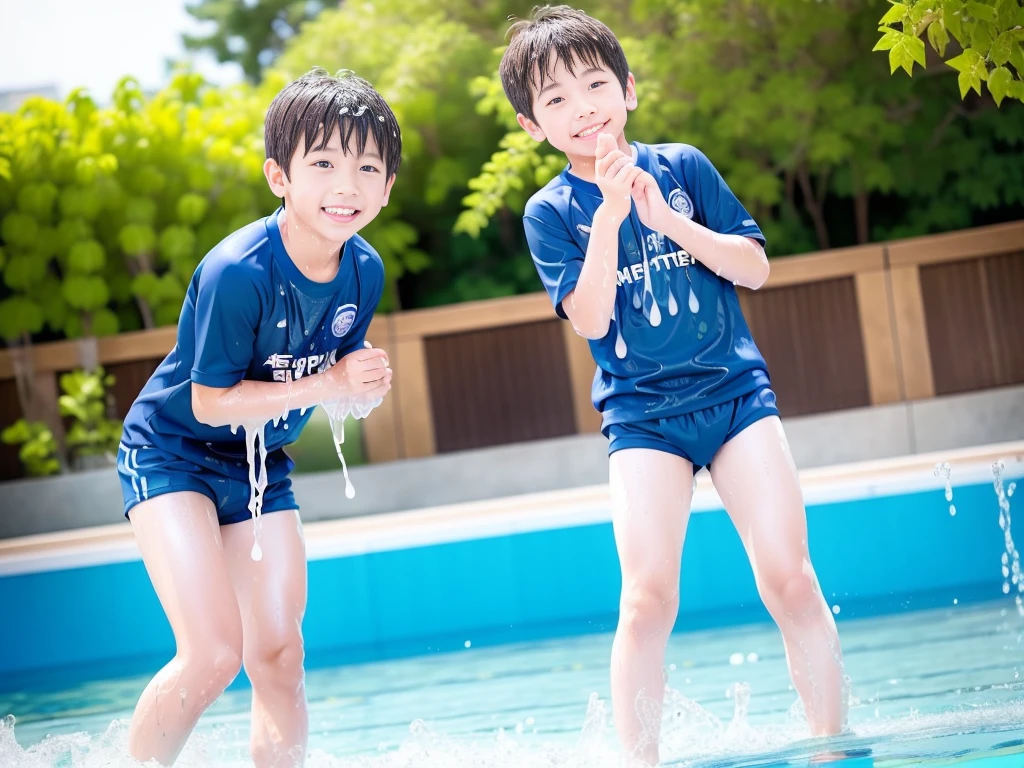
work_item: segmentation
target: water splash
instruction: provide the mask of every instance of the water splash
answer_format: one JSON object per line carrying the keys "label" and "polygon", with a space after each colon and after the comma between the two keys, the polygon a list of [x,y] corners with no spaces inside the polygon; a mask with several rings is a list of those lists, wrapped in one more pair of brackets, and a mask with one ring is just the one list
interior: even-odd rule
{"label": "water splash", "polygon": [[1010,497],[1003,485],[1003,472],[1005,468],[1005,463],[1002,459],[992,464],[993,483],[999,507],[999,524],[1004,533],[1005,552],[1001,555],[1002,567],[1002,573],[1004,580],[1002,590],[1004,594],[1009,594],[1011,590],[1011,582],[1016,588],[1015,602],[1020,615],[1024,617],[1024,577],[1021,572],[1020,559],[1020,554],[1016,547],[1012,536],[1011,521]]}
{"label": "water splash", "polygon": [[949,512],[951,516],[955,516],[956,512],[955,505],[952,504],[953,496],[953,490],[951,482],[951,465],[947,462],[939,462],[934,469],[934,476],[944,478],[945,482],[945,496],[946,500],[949,504]]}
{"label": "water splash", "polygon": [[[252,516],[254,541],[251,556],[254,561],[261,561],[263,555],[259,540],[262,524],[261,517],[265,490],[267,485],[267,471],[266,464],[267,454],[265,442],[265,423],[257,426],[244,425],[247,459],[249,471],[250,493],[248,508]],[[257,451],[257,442],[260,465],[256,468],[255,459]]]}

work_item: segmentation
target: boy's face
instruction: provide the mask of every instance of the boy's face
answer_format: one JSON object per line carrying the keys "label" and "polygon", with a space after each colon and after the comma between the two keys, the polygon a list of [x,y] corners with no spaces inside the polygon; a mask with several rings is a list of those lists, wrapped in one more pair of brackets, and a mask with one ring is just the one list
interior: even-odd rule
{"label": "boy's face", "polygon": [[289,220],[298,218],[302,224],[326,242],[342,243],[373,220],[388,200],[394,177],[386,178],[386,166],[371,133],[361,154],[357,154],[357,143],[354,135],[350,137],[349,154],[343,152],[339,129],[335,126],[333,134],[323,149],[313,150],[304,155],[301,141],[292,158],[287,177],[275,160],[267,159],[264,170],[274,195],[284,198]]}
{"label": "boy's face", "polygon": [[570,73],[561,59],[557,59],[553,69],[533,98],[534,121],[521,114],[517,116],[519,124],[537,141],[546,141],[569,157],[595,157],[598,133],[610,133],[619,141],[622,136],[626,122],[627,112],[636,108],[637,102],[633,75],[629,74],[625,95],[617,78],[611,70],[603,65],[597,69],[585,63],[573,62],[575,74]]}

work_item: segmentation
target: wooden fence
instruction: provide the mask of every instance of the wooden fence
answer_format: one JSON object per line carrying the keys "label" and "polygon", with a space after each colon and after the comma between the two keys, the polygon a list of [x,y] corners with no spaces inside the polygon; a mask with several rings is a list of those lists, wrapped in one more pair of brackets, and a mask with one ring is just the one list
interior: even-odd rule
{"label": "wooden fence", "polygon": [[[772,260],[771,278],[759,292],[741,290],[740,299],[754,338],[766,358],[783,415],[793,416],[1024,383],[1024,225],[1024,221],[957,232]],[[392,392],[366,422],[363,439],[369,460],[378,462],[598,430],[599,418],[589,400],[594,368],[587,342],[572,331],[570,324],[556,319],[545,293],[534,294],[376,316],[367,334],[372,344],[387,349],[395,376]],[[101,338],[89,353],[117,377],[113,396],[122,417],[152,371],[175,342],[174,327]],[[36,394],[55,402],[57,374],[81,366],[83,344],[74,340],[36,345],[32,351]],[[0,349],[0,427],[20,417],[11,354]],[[1,446],[0,480],[21,475],[15,448]]]}

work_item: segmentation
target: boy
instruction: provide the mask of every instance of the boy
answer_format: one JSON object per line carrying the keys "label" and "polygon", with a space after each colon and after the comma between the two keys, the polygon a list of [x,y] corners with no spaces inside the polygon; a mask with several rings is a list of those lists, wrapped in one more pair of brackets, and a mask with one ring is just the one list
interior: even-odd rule
{"label": "boy", "polygon": [[285,87],[271,103],[265,119],[265,175],[273,193],[284,201],[278,211],[230,235],[205,256],[190,284],[179,321],[177,343],[143,389],[126,418],[118,464],[125,505],[145,566],[172,628],[177,646],[175,658],[149,683],[136,707],[129,733],[129,751],[136,760],[173,764],[202,712],[231,682],[243,664],[252,685],[252,756],[256,766],[295,766],[304,762],[308,729],[301,629],[306,600],[306,564],[302,530],[288,475],[293,464],[282,448],[297,438],[316,403],[342,403],[363,413],[390,389],[391,373],[385,351],[364,347],[364,336],[384,287],[383,265],[377,253],[357,234],[386,204],[402,156],[399,126],[390,108],[368,83],[352,75],[332,77],[319,68]]}
{"label": "boy", "polygon": [[538,8],[530,20],[515,22],[499,68],[503,86],[524,130],[566,154],[568,167],[528,201],[523,221],[533,260],[558,314],[589,340],[597,366],[592,396],[608,439],[613,525],[622,574],[620,615],[611,658],[612,701],[617,733],[625,752],[642,763],[657,764],[665,647],[678,611],[680,562],[695,472],[706,465],[748,552],[761,598],[782,631],[790,672],[815,735],[837,734],[845,728],[846,692],[838,636],[809,559],[802,496],[764,363],[742,316],[734,284],[756,289],[766,281],[769,269],[760,230],[704,155],[689,145],[627,143],[623,134],[628,112],[637,106],[635,83],[618,40],[605,25],[568,6]]}

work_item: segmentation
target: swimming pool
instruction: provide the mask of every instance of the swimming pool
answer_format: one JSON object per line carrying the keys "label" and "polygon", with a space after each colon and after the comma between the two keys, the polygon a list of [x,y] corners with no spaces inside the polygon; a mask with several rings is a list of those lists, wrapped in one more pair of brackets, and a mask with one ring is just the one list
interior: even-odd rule
{"label": "swimming pool", "polygon": [[[619,583],[604,487],[309,525],[310,595],[306,623],[312,766],[602,765],[611,760],[607,668]],[[823,589],[834,607],[852,680],[851,735],[829,745],[857,764],[896,765],[903,759],[980,759],[1024,766],[1024,699],[1019,674],[1024,664],[1024,622],[1014,605],[1013,554],[1001,565],[1006,548],[991,466],[1000,459],[1004,497],[1024,473],[1024,442],[801,473],[810,524],[810,547]],[[124,525],[0,543],[0,597],[7,617],[0,640],[0,712],[18,716],[16,730],[0,729],[0,765],[107,765],[125,732],[111,720],[127,717],[146,679],[172,652],[171,636]],[[742,548],[706,478],[700,478],[683,561],[681,615],[667,657],[673,694],[666,711],[665,764],[734,765],[798,764],[823,746],[806,742],[782,655],[781,642],[760,605]],[[205,716],[183,759],[183,765],[244,764],[248,723],[247,686],[242,678]],[[937,462],[951,463],[952,515]]]}

